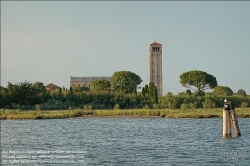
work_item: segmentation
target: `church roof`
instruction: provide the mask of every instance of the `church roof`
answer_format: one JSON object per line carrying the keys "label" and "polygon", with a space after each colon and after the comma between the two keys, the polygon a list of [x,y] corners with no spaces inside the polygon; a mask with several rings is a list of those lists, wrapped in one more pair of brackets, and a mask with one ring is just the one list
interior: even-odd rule
{"label": "church roof", "polygon": [[110,80],[112,78],[110,77],[69,77],[71,78],[70,81],[84,81],[89,82],[102,79],[106,80]]}
{"label": "church roof", "polygon": [[160,43],[156,42],[152,43],[149,45],[162,45]]}
{"label": "church roof", "polygon": [[48,90],[53,90],[61,88],[60,87],[52,83],[49,84],[44,87]]}

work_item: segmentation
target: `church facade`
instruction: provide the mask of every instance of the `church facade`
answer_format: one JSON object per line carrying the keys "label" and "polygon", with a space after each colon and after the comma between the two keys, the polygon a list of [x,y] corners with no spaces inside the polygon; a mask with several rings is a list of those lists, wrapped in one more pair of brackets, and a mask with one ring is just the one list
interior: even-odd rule
{"label": "church facade", "polygon": [[91,82],[97,80],[104,79],[110,81],[111,77],[71,77],[70,75],[70,86],[73,87],[86,87],[91,88]]}

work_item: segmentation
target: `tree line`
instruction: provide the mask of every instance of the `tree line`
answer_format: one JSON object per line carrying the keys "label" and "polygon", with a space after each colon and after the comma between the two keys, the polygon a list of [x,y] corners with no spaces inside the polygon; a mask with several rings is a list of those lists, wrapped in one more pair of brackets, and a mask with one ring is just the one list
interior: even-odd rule
{"label": "tree line", "polygon": [[[138,85],[142,82],[142,78],[134,73],[129,71],[120,71],[113,74],[110,81],[106,80],[96,80],[91,83],[91,89],[84,87],[70,87],[69,90],[60,88],[56,90],[48,91],[45,88],[44,84],[40,82],[31,83],[27,81],[13,84],[9,82],[7,87],[1,87],[0,97],[1,101],[0,107],[7,109],[19,109],[26,110],[30,109],[45,110],[72,109],[78,108],[83,109],[110,109],[117,108],[115,109],[156,108],[166,108],[175,109],[179,108],[183,109],[208,108],[222,107],[224,98],[226,98],[230,101],[233,102],[236,107],[248,107],[250,104],[250,97],[246,95],[245,91],[241,89],[234,93],[229,87],[223,86],[218,86],[215,77],[204,72],[200,71],[192,71],[183,73],[180,77],[180,81],[182,85],[188,88],[186,92],[182,92],[176,95],[169,92],[164,96],[160,97],[158,95],[156,86],[152,82],[142,87],[141,92],[137,92]],[[214,89],[214,92],[205,92],[206,89]]]}
{"label": "tree line", "polygon": [[85,89],[77,87],[72,87],[68,90],[59,88],[55,90],[49,91],[46,90],[44,85],[40,82],[32,83],[26,81],[21,83],[13,84],[9,83],[7,88],[1,87],[1,92],[0,96],[1,100],[1,108],[10,109],[21,109],[26,110],[31,109],[52,110],[76,108],[97,109],[113,109],[116,105],[116,108],[123,109],[138,108],[142,108],[146,106],[151,107],[152,103],[153,104],[158,102],[156,100],[149,97],[148,92],[144,94],[135,92],[129,93],[125,93],[114,91],[97,91],[91,92]]}

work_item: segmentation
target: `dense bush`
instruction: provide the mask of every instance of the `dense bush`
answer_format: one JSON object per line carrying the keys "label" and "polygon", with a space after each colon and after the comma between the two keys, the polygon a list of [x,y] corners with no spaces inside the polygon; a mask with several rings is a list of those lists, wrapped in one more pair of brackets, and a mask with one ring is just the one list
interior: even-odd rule
{"label": "dense bush", "polygon": [[184,104],[181,104],[180,108],[183,110],[185,110],[189,108],[188,104],[182,103]]}
{"label": "dense bush", "polygon": [[197,103],[195,101],[194,103],[190,103],[189,105],[190,109],[196,109],[197,107]]}
{"label": "dense bush", "polygon": [[3,107],[2,108],[7,109],[11,109],[26,110],[31,110],[35,109],[35,106],[29,105],[23,105],[12,103],[8,105],[6,105]]}
{"label": "dense bush", "polygon": [[85,105],[84,108],[86,110],[92,110],[92,108],[93,110],[92,105]]}
{"label": "dense bush", "polygon": [[240,104],[242,105],[239,107],[243,108],[247,108],[248,104],[249,103],[244,102]]}
{"label": "dense bush", "polygon": [[117,104],[114,106],[114,110],[119,110],[119,106],[120,108],[119,104]]}
{"label": "dense bush", "polygon": [[209,99],[206,100],[202,103],[203,107],[203,108],[208,109],[212,108],[216,108],[216,106],[215,102],[213,102]]}
{"label": "dense bush", "polygon": [[58,100],[52,99],[53,100],[49,100],[44,103],[40,104],[40,109],[43,110],[65,110],[69,108],[69,105],[68,107],[67,102],[62,102]]}

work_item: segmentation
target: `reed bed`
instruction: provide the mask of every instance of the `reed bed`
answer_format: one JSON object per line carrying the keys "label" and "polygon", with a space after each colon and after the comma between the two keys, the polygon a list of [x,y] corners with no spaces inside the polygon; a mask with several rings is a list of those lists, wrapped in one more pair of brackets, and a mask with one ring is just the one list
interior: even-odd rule
{"label": "reed bed", "polygon": [[[222,109],[220,108],[217,108],[213,109],[184,109],[186,110],[178,109],[139,109],[119,110],[98,110],[94,111],[94,116],[99,116],[103,117],[108,116],[115,116],[113,117],[120,116],[157,116],[169,118],[222,118]],[[240,108],[236,109],[237,116],[240,118],[250,118],[250,108]]]}
{"label": "reed bed", "polygon": [[[117,117],[122,116],[133,117],[137,116],[140,117],[150,117],[154,116],[155,117],[178,118],[222,118],[222,108],[217,108],[213,109],[184,109],[186,110],[180,109],[141,109],[107,110],[83,110],[79,109],[75,110],[56,110],[42,111],[34,110],[30,111],[14,110],[0,109],[0,119],[56,119],[67,118],[92,116],[95,117]],[[236,108],[236,113],[238,118],[250,118],[250,108]]]}
{"label": "reed bed", "polygon": [[0,119],[56,119],[69,118],[78,117],[83,115],[83,110],[65,110],[47,111],[40,111],[34,110],[30,111],[16,110],[5,110],[1,109],[0,112]]}

